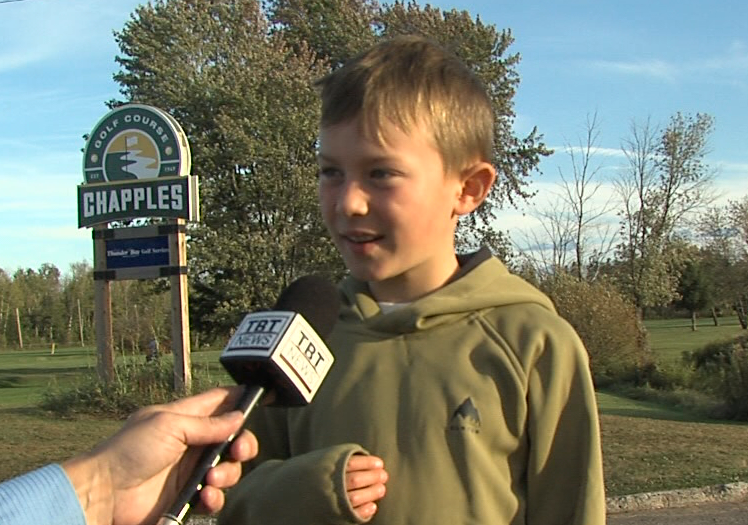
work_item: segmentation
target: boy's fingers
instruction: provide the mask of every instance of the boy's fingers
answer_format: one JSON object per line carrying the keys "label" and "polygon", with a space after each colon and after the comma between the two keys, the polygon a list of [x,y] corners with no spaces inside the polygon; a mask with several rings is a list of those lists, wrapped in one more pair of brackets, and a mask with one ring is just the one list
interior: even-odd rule
{"label": "boy's fingers", "polygon": [[384,466],[383,460],[375,456],[358,455],[354,455],[349,458],[346,468],[346,472],[365,470],[382,469]]}
{"label": "boy's fingers", "polygon": [[365,488],[349,491],[348,496],[351,505],[355,510],[365,505],[376,501],[384,497],[386,490],[384,484],[378,484]]}
{"label": "boy's fingers", "polygon": [[359,507],[354,509],[359,516],[362,520],[367,520],[375,514],[377,510],[377,505],[373,502],[369,502]]}
{"label": "boy's fingers", "polygon": [[369,470],[351,471],[347,472],[345,477],[346,481],[346,489],[348,491],[372,486],[376,484],[385,484],[388,478],[386,471],[382,469]]}

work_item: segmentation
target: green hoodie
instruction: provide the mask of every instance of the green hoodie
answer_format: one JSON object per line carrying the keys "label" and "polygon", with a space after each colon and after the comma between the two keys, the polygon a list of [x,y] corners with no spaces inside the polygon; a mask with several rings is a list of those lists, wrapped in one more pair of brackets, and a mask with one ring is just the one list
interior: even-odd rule
{"label": "green hoodie", "polygon": [[605,524],[605,503],[597,413],[586,351],[575,332],[556,312],[549,298],[520,278],[510,274],[501,262],[482,251],[463,266],[460,276],[432,294],[384,315],[364,284],[351,278],[342,281],[343,309],[328,343],[337,360],[311,405],[301,408],[264,408],[253,416],[250,426],[259,439],[261,454],[255,466],[228,495],[226,507],[219,519],[220,524],[298,525],[360,524],[345,496],[343,471],[349,455],[370,452],[382,458],[389,476],[386,493],[371,524],[402,525],[466,524],[499,525]]}

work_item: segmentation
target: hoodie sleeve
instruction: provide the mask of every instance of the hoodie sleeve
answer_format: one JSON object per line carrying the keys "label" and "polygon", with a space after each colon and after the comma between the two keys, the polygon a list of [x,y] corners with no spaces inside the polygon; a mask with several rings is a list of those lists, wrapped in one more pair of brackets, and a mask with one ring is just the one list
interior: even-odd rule
{"label": "hoodie sleeve", "polygon": [[605,522],[605,503],[601,448],[596,401],[588,361],[588,354],[576,333],[563,319],[557,318],[557,323],[546,327],[544,338],[528,378],[528,427],[530,447],[528,465],[527,525],[593,525]]}
{"label": "hoodie sleeve", "polygon": [[285,525],[291,523],[342,525],[358,524],[366,522],[357,517],[349,503],[345,489],[345,466],[351,455],[367,453],[356,444],[342,444],[300,455],[284,460],[268,460],[258,465],[229,492],[224,509],[219,516],[218,525],[233,525],[261,523],[267,525]]}
{"label": "hoodie sleeve", "polygon": [[219,517],[219,525],[239,525],[244,524],[285,525],[292,523],[343,525],[363,523],[357,516],[350,505],[345,489],[345,467],[352,454],[369,454],[361,446],[354,444],[340,444],[295,455],[291,451],[286,409],[278,408],[265,408],[257,411],[250,420],[249,427],[257,437],[260,447],[260,455],[250,463],[251,468],[234,488],[227,493],[226,503]]}

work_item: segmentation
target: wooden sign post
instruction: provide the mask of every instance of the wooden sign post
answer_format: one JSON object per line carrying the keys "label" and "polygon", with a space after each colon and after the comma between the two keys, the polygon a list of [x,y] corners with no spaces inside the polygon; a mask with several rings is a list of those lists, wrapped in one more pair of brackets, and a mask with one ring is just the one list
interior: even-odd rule
{"label": "wooden sign post", "polygon": [[96,279],[100,275],[106,272],[106,246],[103,234],[98,233],[107,230],[106,225],[95,227],[93,236],[94,248],[94,299],[95,303],[94,314],[94,320],[97,348],[97,372],[100,380],[109,384],[114,378],[114,352],[111,302],[111,288],[110,281],[104,278]]}
{"label": "wooden sign post", "polygon": [[[199,220],[198,178],[190,174],[191,161],[188,141],[181,127],[169,114],[153,107],[137,104],[127,104],[111,111],[101,119],[92,132],[86,145],[83,164],[85,183],[78,186],[78,227],[93,227],[94,255],[95,321],[99,377],[106,382],[112,381],[115,371],[110,284],[112,280],[168,277],[171,285],[171,346],[174,359],[174,388],[181,393],[189,393],[192,385],[191,371],[186,246],[186,222]],[[136,218],[165,218],[166,222],[140,227],[111,227],[111,222]]]}
{"label": "wooden sign post", "polygon": [[176,219],[176,226],[182,226],[182,230],[169,235],[169,255],[171,268],[186,269],[170,276],[172,335],[171,341],[174,360],[174,378],[176,391],[191,392],[191,374],[190,331],[188,305],[188,287],[186,267],[186,244],[183,219]]}

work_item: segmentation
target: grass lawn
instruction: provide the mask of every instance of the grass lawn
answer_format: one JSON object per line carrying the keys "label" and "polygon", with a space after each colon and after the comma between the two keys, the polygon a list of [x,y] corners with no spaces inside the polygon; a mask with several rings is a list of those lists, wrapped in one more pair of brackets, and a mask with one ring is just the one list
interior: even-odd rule
{"label": "grass lawn", "polygon": [[[748,480],[748,425],[706,420],[654,403],[632,400],[605,392],[598,392],[607,494],[611,496],[641,492],[700,486]],[[0,438],[0,480],[53,461],[59,461],[89,448],[112,433],[121,425],[121,421],[86,417],[64,420],[43,412],[37,405],[44,391],[54,385],[73,384],[76,378],[95,369],[96,356],[93,348],[57,349],[53,356],[48,350],[0,352],[0,418],[3,428]],[[710,320],[702,320],[696,332],[691,331],[689,320],[647,321],[652,349],[665,363],[676,364],[684,350],[693,350],[713,340],[738,335],[741,331],[736,319],[722,319],[722,326],[714,327]],[[211,384],[231,384],[230,379],[218,362],[219,351],[193,353],[192,360],[201,377],[208,377]],[[143,356],[130,356],[129,359],[143,359]]]}
{"label": "grass lawn", "polygon": [[88,370],[95,370],[96,362],[95,348],[90,347],[74,348],[58,349],[52,354],[49,349],[0,352],[0,408],[27,407],[35,405],[41,398],[43,391],[53,384],[65,385],[73,383],[76,377]]}
{"label": "grass lawn", "polygon": [[653,403],[632,400],[602,392],[598,394],[606,488],[608,496],[681,488],[697,487],[748,480],[748,423],[736,423],[706,420]]}
{"label": "grass lawn", "polygon": [[[748,424],[708,420],[652,402],[637,401],[604,392],[598,392],[607,494],[617,495],[658,490],[693,487],[748,480]],[[736,317],[722,317],[719,326],[714,326],[711,318],[697,320],[697,331],[692,331],[690,319],[651,320],[645,322],[648,331],[649,341],[659,363],[665,367],[677,367],[682,361],[682,352],[696,350],[711,342],[732,338],[744,332]]]}
{"label": "grass lawn", "polygon": [[[122,425],[122,421],[81,416],[70,419],[61,419],[37,407],[44,393],[48,389],[75,385],[76,380],[87,374],[95,373],[96,351],[93,347],[56,349],[53,355],[48,349],[0,352],[0,420],[2,427],[0,434],[0,481],[53,461],[59,461],[89,448],[111,434]],[[212,384],[232,384],[218,361],[219,351],[208,352],[197,352],[192,355],[193,368]],[[134,359],[144,359],[143,355],[118,357],[118,363]]]}
{"label": "grass lawn", "polygon": [[675,365],[681,362],[683,352],[695,350],[704,346],[709,343],[721,340],[733,338],[745,332],[741,327],[736,316],[719,317],[719,326],[715,326],[711,318],[697,319],[697,330],[692,332],[690,319],[649,320],[645,322],[651,347],[655,353],[659,362],[666,367]]}

